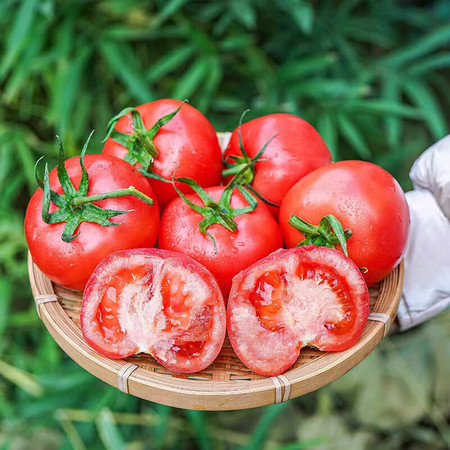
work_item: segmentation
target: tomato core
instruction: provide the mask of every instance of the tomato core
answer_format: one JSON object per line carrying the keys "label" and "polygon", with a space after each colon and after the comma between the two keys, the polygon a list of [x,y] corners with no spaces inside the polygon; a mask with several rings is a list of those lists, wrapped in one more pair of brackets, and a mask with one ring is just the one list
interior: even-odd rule
{"label": "tomato core", "polygon": [[[262,326],[267,329],[274,332],[286,327],[288,323],[293,324],[306,321],[310,315],[307,310],[312,308],[323,320],[323,327],[333,334],[343,334],[353,327],[356,314],[356,306],[351,300],[347,283],[339,276],[335,269],[318,264],[300,263],[294,273],[288,274],[284,271],[268,271],[258,277],[252,291],[249,295],[249,300],[255,309],[256,314]],[[295,283],[296,289],[288,289],[288,284]]]}

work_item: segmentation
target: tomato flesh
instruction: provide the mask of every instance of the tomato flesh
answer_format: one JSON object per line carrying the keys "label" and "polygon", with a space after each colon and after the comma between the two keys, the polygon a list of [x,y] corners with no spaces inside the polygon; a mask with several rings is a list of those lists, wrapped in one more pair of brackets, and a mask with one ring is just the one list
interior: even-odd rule
{"label": "tomato flesh", "polygon": [[221,348],[225,333],[225,311],[223,298],[216,282],[206,269],[188,257],[168,251],[152,249],[135,250],[116,252],[101,262],[90,278],[83,296],[81,319],[82,331],[88,343],[101,354],[113,358],[122,358],[136,353],[143,352],[151,354],[166,367],[173,371],[190,373],[202,370],[214,360]]}
{"label": "tomato flesh", "polygon": [[357,266],[339,251],[323,247],[306,246],[297,248],[277,251],[246,269],[233,279],[233,284],[228,303],[228,331],[233,348],[244,364],[257,373],[273,376],[281,373],[292,365],[298,357],[301,348],[308,345],[327,351],[343,350],[353,345],[360,337],[369,312],[369,300],[367,286]]}
{"label": "tomato flesh", "polygon": [[250,293],[249,299],[255,309],[257,315],[263,327],[274,332],[285,326],[281,319],[282,299],[284,293],[285,295],[285,286],[282,286],[282,282],[285,282],[285,278],[284,274],[275,272],[267,272],[260,277],[257,281],[254,291]]}

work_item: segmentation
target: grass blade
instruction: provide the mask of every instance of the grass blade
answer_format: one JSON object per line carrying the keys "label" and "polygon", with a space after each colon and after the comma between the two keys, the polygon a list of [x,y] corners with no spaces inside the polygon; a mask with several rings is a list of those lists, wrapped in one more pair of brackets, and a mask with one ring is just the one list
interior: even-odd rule
{"label": "grass blade", "polygon": [[205,413],[201,411],[190,410],[186,410],[185,412],[189,422],[192,426],[195,436],[198,445],[201,450],[208,450],[212,448],[211,442],[207,432],[208,428],[207,424],[205,420]]}
{"label": "grass blade", "polygon": [[401,49],[388,56],[381,60],[382,65],[393,67],[401,67],[422,55],[430,53],[442,46],[448,46],[450,42],[450,25],[446,25],[429,34],[420,40],[416,41],[411,45]]}
{"label": "grass blade", "polygon": [[432,135],[436,141],[446,135],[447,131],[447,127],[445,119],[438,102],[431,90],[430,90],[426,84],[418,81],[410,80],[403,84],[404,89],[411,101],[424,111],[425,120]]}
{"label": "grass blade", "polygon": [[118,427],[112,414],[110,410],[105,407],[100,413],[96,421],[96,425],[102,442],[106,450],[123,450],[125,447],[125,443]]}
{"label": "grass blade", "polygon": [[0,78],[3,78],[12,66],[21,52],[25,45],[26,39],[32,28],[35,11],[40,0],[24,0],[16,14],[12,30],[9,35],[6,51],[3,57],[0,69]]}
{"label": "grass blade", "polygon": [[206,76],[209,69],[207,59],[201,58],[196,61],[186,72],[184,76],[181,77],[175,86],[172,94],[173,98],[179,99],[190,98],[204,80]]}
{"label": "grass blade", "polygon": [[334,122],[334,116],[330,114],[321,114],[317,121],[317,129],[327,145],[331,153],[333,161],[339,161],[338,140],[336,126]]}
{"label": "grass blade", "polygon": [[372,155],[364,138],[358,129],[351,120],[346,116],[341,113],[338,117],[339,128],[344,138],[350,145],[354,150],[357,155],[365,159],[369,159]]}
{"label": "grass blade", "polygon": [[144,103],[153,100],[155,97],[153,93],[142,75],[143,72],[133,54],[125,44],[120,44],[109,42],[103,42],[100,47],[101,51],[113,73],[120,79],[129,90],[131,94],[135,97],[137,101]]}
{"label": "grass blade", "polygon": [[272,424],[283,410],[284,410],[289,403],[279,403],[281,404],[276,404],[266,407],[261,417],[255,427],[253,431],[251,440],[245,450],[259,450],[262,448],[268,432]]}
{"label": "grass blade", "polygon": [[15,385],[25,391],[32,396],[38,397],[43,395],[43,389],[39,383],[35,379],[32,375],[7,363],[4,361],[0,360],[0,376],[1,376]]}

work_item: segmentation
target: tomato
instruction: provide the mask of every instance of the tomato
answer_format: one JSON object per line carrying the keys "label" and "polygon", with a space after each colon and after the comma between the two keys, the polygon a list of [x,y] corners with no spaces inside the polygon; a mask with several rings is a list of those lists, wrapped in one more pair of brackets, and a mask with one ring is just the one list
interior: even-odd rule
{"label": "tomato", "polygon": [[[71,289],[82,290],[95,267],[105,256],[117,250],[141,247],[151,247],[155,244],[159,227],[159,208],[156,201],[151,206],[132,196],[112,198],[94,202],[98,207],[129,212],[111,217],[106,224],[114,223],[118,226],[103,226],[99,224],[85,221],[75,228],[79,235],[70,242],[63,241],[61,237],[66,226],[65,222],[50,224],[45,223],[42,218],[43,191],[39,188],[30,199],[25,218],[25,235],[33,260],[42,272],[54,282]],[[155,199],[155,195],[146,178],[128,163],[108,155],[86,155],[83,161],[89,175],[89,195],[102,194],[109,191],[127,188],[131,185],[149,197]],[[79,157],[73,157],[64,162],[69,178],[75,187],[79,187],[82,174]],[[49,175],[50,188],[60,194],[64,193],[55,168]],[[62,211],[51,202],[50,212]]]}
{"label": "tomato", "polygon": [[205,369],[213,362],[222,348],[226,329],[226,317],[224,301],[217,283],[209,272],[201,265],[187,256],[165,250],[151,249],[136,249],[116,252],[102,260],[90,277],[83,295],[80,320],[83,334],[90,346],[100,353],[111,358],[122,358],[141,352],[149,353],[165,367],[174,372],[191,373]]}
{"label": "tomato", "polygon": [[[318,133],[310,124],[299,117],[289,114],[280,113],[267,115],[242,124],[241,129],[242,140],[245,151],[249,158],[254,158],[269,140],[274,136],[264,151],[260,159],[256,163],[253,173],[250,177],[250,183],[253,188],[266,199],[276,205],[280,205],[283,198],[289,189],[299,180],[312,171],[331,162],[331,155],[325,143]],[[228,146],[224,154],[224,160],[227,165],[233,164],[233,156],[242,157],[237,127],[233,132]],[[278,217],[278,208],[270,208],[274,215]],[[227,174],[229,170],[223,172]]]}
{"label": "tomato", "polygon": [[234,278],[227,306],[227,323],[228,335],[233,348],[239,358],[248,368],[261,375],[276,376],[282,373],[294,364],[298,357],[301,349],[306,346],[312,346],[324,351],[342,351],[355,344],[362,334],[369,312],[369,296],[367,286],[357,266],[341,252],[330,248],[308,245],[275,252],[242,271]]}
{"label": "tomato", "polygon": [[[222,154],[214,128],[202,113],[188,104],[183,104],[174,117],[159,130],[151,142],[155,146],[158,153],[153,162],[153,173],[171,181],[174,171],[180,177],[190,177],[196,180],[202,187],[217,185],[221,183]],[[141,115],[144,127],[148,130],[161,118],[173,112],[183,103],[172,99],[163,99],[140,105],[136,109]],[[156,194],[162,211],[171,200],[178,197],[172,185],[155,179],[148,179]],[[129,150],[111,138],[108,138],[101,153],[124,159]],[[118,120],[115,129],[120,132],[134,136],[131,114],[127,114]],[[186,186],[179,186],[185,192],[193,192]]]}
{"label": "tomato", "polygon": [[405,252],[409,231],[409,209],[403,192],[397,181],[385,170],[374,164],[362,161],[341,161],[321,168],[309,174],[292,187],[283,200],[279,219],[284,241],[287,247],[294,247],[305,237],[289,224],[289,219],[295,215],[314,225],[318,225],[323,215],[332,214],[341,222],[344,228],[349,228],[354,235],[347,241],[349,257],[358,265],[369,270],[363,275],[370,286],[386,277],[401,260]]}
{"label": "tomato", "polygon": [[[231,231],[218,222],[213,224],[206,230],[214,240],[215,244],[209,236],[201,232],[199,226],[203,219],[202,215],[189,207],[182,198],[178,198],[169,204],[162,215],[159,238],[159,247],[176,251],[186,254],[203,264],[216,278],[225,295],[229,292],[233,276],[251,264],[282,246],[281,234],[278,225],[266,206],[260,201],[254,211],[233,218],[237,226],[237,231]],[[247,207],[249,205],[236,187],[232,192],[231,199],[231,207],[235,209]],[[206,193],[217,203],[226,189],[222,186],[205,188]],[[187,199],[197,205],[203,204],[197,194],[187,195]]]}

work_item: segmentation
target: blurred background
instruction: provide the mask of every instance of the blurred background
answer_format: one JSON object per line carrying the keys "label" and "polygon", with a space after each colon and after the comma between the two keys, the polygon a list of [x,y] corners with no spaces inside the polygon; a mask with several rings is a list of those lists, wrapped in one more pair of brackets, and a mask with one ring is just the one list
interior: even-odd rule
{"label": "blurred background", "polygon": [[55,134],[61,135],[70,156],[77,155],[92,128],[97,130],[90,151],[98,153],[108,120],[122,108],[165,97],[185,99],[206,114],[218,131],[233,130],[243,109],[252,109],[246,118],[281,111],[298,114],[318,128],[336,159],[350,158],[366,159],[381,165],[395,175],[406,191],[412,187],[407,174],[415,157],[450,130],[450,4],[447,0],[406,2],[382,0],[307,1],[303,0],[158,1],[0,0],[0,448],[25,449],[150,449],[154,448],[199,449],[442,449],[450,447],[450,338],[450,316],[449,312],[411,331],[385,339],[363,363],[336,382],[313,393],[281,405],[236,412],[206,413],[173,409],[134,398],[104,384],[76,365],[57,347],[37,317],[28,283],[23,218],[27,202],[36,187],[33,174],[34,161],[42,154],[51,165],[57,154]]}

